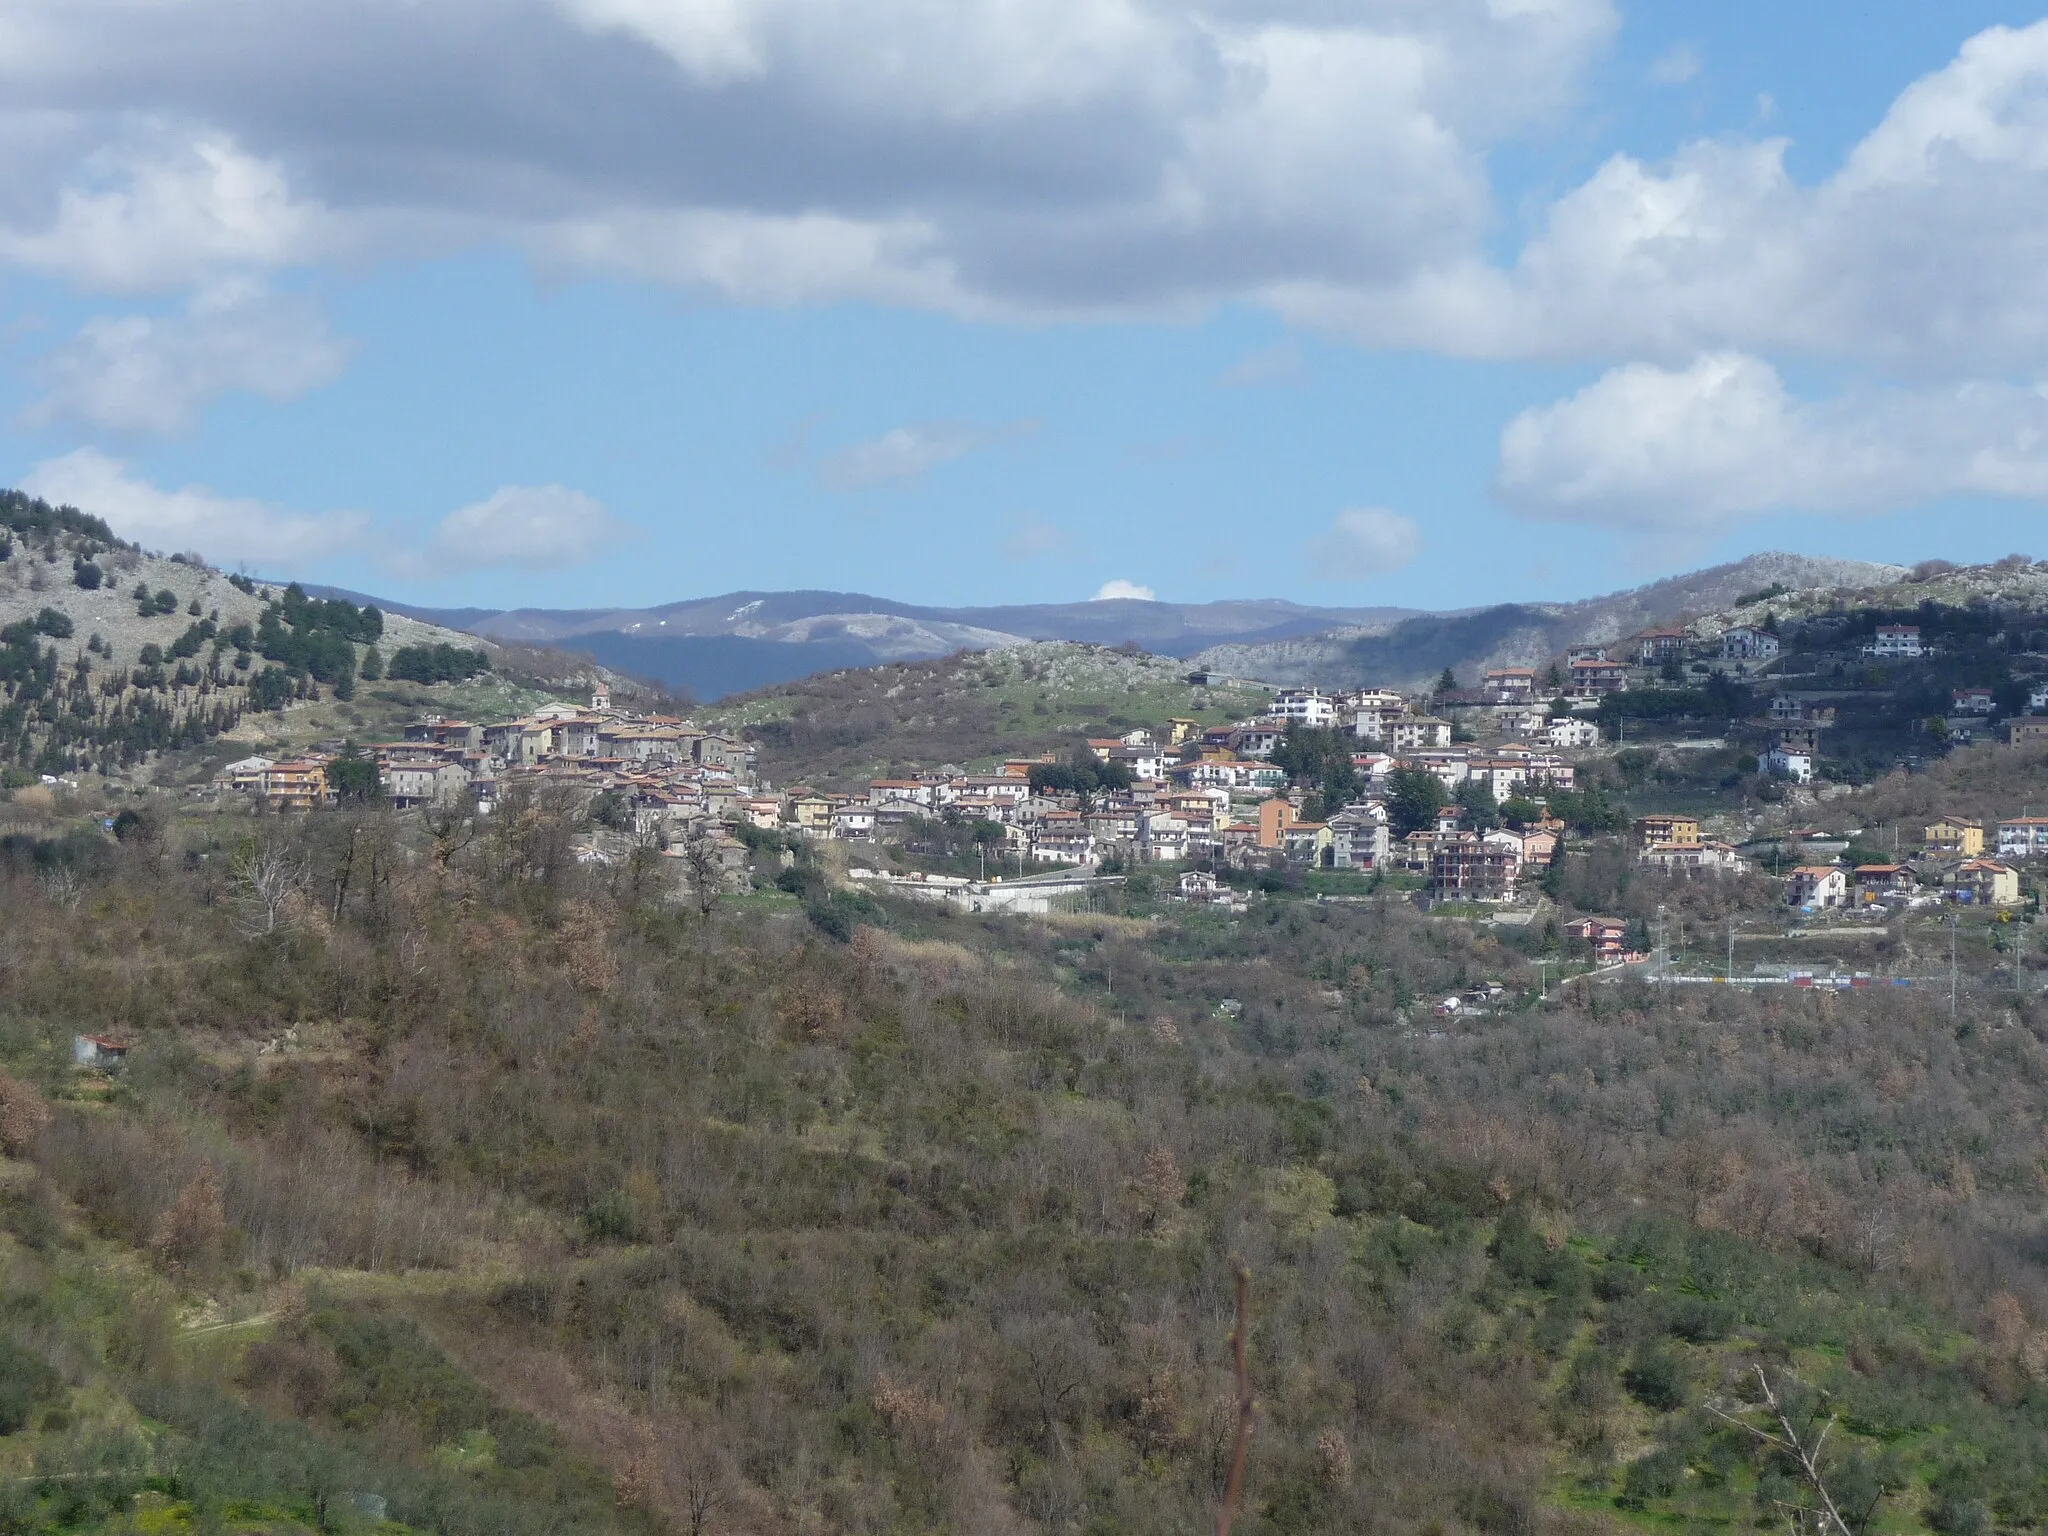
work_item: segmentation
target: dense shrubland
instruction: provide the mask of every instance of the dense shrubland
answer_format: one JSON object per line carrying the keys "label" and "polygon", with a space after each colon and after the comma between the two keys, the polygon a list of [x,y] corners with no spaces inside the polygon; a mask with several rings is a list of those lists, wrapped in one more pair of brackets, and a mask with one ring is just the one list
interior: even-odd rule
{"label": "dense shrubland", "polygon": [[[1531,1531],[1666,1517],[1772,1525],[1812,1494],[1746,1429],[1748,1368],[1839,1415],[1827,1475],[1857,1527],[2020,1528],[2048,1518],[2048,1293],[2040,1278],[2046,1016],[1982,995],[1954,1022],[1927,996],[1652,996],[1624,986],[1450,1022],[1429,1013],[1443,991],[1499,980],[1519,999],[1541,940],[1423,919],[1401,903],[1255,902],[1248,916],[1078,917],[1026,923],[869,908],[842,925],[777,894],[730,899],[702,918],[657,857],[580,863],[581,806],[537,795],[480,822],[361,809],[311,818],[136,816],[118,841],[49,818],[0,842],[1,1093],[0,1398],[0,1452],[86,1477],[13,1485],[18,1529],[106,1518],[134,1494],[216,1513],[238,1500],[340,1530],[366,1488],[422,1530],[1189,1531],[1214,1523],[1235,1408],[1227,1345],[1236,1260],[1253,1273],[1252,1373],[1261,1404],[1242,1531]],[[136,1039],[134,1061],[111,1087],[67,1065],[74,1030]]]}

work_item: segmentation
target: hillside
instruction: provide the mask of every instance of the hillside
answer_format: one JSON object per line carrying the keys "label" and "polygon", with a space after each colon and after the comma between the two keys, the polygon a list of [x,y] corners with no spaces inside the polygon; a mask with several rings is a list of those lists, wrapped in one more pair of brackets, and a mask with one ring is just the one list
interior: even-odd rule
{"label": "hillside", "polygon": [[887,772],[989,763],[1002,757],[1070,749],[1080,737],[1116,735],[1140,726],[1159,728],[1175,715],[1217,724],[1256,712],[1269,698],[1267,691],[1225,680],[1211,686],[1189,685],[1185,664],[1149,654],[1074,644],[1022,644],[997,651],[824,674],[725,701],[714,714],[758,744],[760,771],[777,784],[850,785]]}
{"label": "hillside", "polygon": [[[1970,970],[1960,1026],[1929,993],[1652,996],[1627,982],[1533,1002],[1543,937],[1428,919],[1400,902],[1326,906],[1263,898],[1239,921],[1130,895],[1128,913],[1013,923],[838,898],[847,928],[773,892],[729,899],[701,918],[646,871],[561,858],[577,812],[548,797],[510,807],[474,840],[371,809],[293,820],[158,804],[118,842],[71,813],[13,803],[0,844],[0,1070],[0,1518],[19,1531],[586,1533],[1188,1532],[1214,1528],[1237,1408],[1230,1344],[1235,1266],[1247,1267],[1254,1433],[1239,1531],[1311,1536],[1435,1529],[1447,1536],[1775,1528],[1815,1496],[1760,1432],[1757,1367],[1822,1449],[1823,1475],[1861,1532],[2031,1530],[2048,1514],[2048,1437],[2036,1408],[2048,1345],[2038,1246],[2048,1101],[2048,1011]],[[1487,980],[1507,989],[1496,1010],[1432,1022],[1427,999]],[[71,1064],[79,1030],[134,1042],[118,1078]],[[1680,887],[1641,880],[1632,904],[1678,900]],[[278,869],[299,898],[265,902]]]}
{"label": "hillside", "polygon": [[1255,643],[1226,643],[1199,651],[1194,662],[1231,674],[1284,685],[1424,687],[1447,667],[1467,677],[1487,667],[1542,665],[1573,645],[1606,643],[1642,630],[1734,608],[1745,594],[1784,587],[1819,605],[1833,601],[1844,591],[1888,588],[1909,575],[1903,568],[1861,562],[1767,553],[1627,591],[1568,604],[1508,604],[1452,615],[1422,615],[1385,624],[1337,629],[1315,636]]}
{"label": "hillside", "polygon": [[583,659],[529,647],[482,643],[465,633],[220,572],[193,557],[159,558],[123,542],[95,517],[9,492],[0,494],[0,714],[0,784],[87,773],[126,783],[194,781],[253,749],[280,754],[327,742],[391,739],[426,711],[508,718],[551,698],[586,697],[592,680],[603,677],[623,701],[665,702],[667,697]]}

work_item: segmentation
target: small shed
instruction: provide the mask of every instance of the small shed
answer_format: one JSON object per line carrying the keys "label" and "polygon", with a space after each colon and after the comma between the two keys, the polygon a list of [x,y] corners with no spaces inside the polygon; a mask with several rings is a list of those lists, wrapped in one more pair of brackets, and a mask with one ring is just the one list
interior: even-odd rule
{"label": "small shed", "polygon": [[94,1067],[107,1071],[116,1071],[122,1066],[131,1047],[130,1042],[99,1035],[79,1034],[74,1037],[74,1061],[79,1065]]}

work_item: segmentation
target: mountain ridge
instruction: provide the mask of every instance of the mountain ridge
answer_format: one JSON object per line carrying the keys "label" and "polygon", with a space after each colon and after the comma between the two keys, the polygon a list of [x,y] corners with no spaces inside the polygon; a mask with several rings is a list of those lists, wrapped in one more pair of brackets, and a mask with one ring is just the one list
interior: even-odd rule
{"label": "mountain ridge", "polygon": [[1508,603],[1442,612],[1403,607],[1321,608],[1272,597],[1185,604],[1141,599],[978,606],[925,605],[833,590],[739,591],[641,608],[536,609],[429,608],[321,586],[308,591],[379,603],[385,610],[494,640],[583,650],[611,669],[685,688],[707,701],[827,671],[1049,641],[1136,646],[1221,673],[1279,684],[1421,683],[1450,668],[1540,664],[1570,645],[1610,641],[1638,630],[1733,607],[1740,598],[1777,585],[1797,590],[1882,586],[1905,578],[1905,566],[1767,552],[1619,591],[1564,603]]}

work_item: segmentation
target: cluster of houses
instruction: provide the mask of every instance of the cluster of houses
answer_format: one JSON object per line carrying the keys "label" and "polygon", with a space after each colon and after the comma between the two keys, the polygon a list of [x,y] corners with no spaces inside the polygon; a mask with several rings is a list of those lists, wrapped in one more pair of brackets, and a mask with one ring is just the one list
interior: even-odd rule
{"label": "cluster of houses", "polygon": [[2048,817],[2022,816],[1996,823],[1994,838],[1980,822],[1945,817],[1924,829],[1922,852],[1908,860],[1850,865],[1841,861],[1804,863],[1788,872],[1786,888],[1787,903],[1809,914],[1838,910],[1893,910],[1948,900],[1963,905],[1998,908],[2018,905],[2022,899],[2019,863],[2048,855]]}
{"label": "cluster of houses", "polygon": [[[383,793],[398,808],[452,804],[470,798],[487,814],[510,784],[523,780],[554,782],[614,795],[636,834],[670,844],[718,831],[737,819],[760,819],[765,798],[755,782],[753,749],[735,736],[675,717],[642,714],[613,706],[608,689],[600,684],[587,707],[553,703],[517,719],[485,725],[431,715],[406,730],[404,740],[368,747]],[[215,780],[220,787],[263,800],[278,810],[308,810],[334,804],[339,792],[330,770],[342,748],[281,761],[255,755],[226,765]]]}
{"label": "cluster of houses", "polygon": [[[1479,830],[1455,807],[1441,812],[1434,825],[1396,837],[1388,804],[1392,775],[1401,768],[1430,772],[1451,794],[1468,782],[1484,783],[1496,800],[1574,787],[1577,768],[1554,746],[1452,744],[1449,722],[1413,712],[1400,695],[1378,690],[1348,696],[1294,688],[1279,692],[1267,714],[1237,724],[1205,728],[1194,720],[1174,719],[1162,737],[1144,729],[1086,743],[1124,785],[1087,793],[1034,788],[1034,771],[1053,764],[1052,757],[1013,759],[985,772],[873,780],[862,795],[795,790],[784,796],[780,821],[802,835],[856,842],[909,840],[922,820],[981,822],[1001,832],[987,841],[991,855],[1028,863],[1186,862],[1244,869],[1292,866],[1349,870],[1404,869],[1424,874],[1442,898],[1496,899],[1510,895],[1524,866],[1548,860],[1563,824],[1544,817],[1519,830]],[[1293,725],[1347,731],[1359,740],[1352,761],[1362,784],[1357,798],[1316,820],[1305,815],[1306,796],[1270,758]],[[1568,739],[1577,748],[1598,743],[1597,727],[1574,719]],[[1200,895],[1207,889],[1198,881],[1185,894]]]}
{"label": "cluster of houses", "polygon": [[[671,846],[742,823],[805,837],[859,843],[911,841],[924,821],[986,824],[982,846],[997,862],[1014,857],[1020,865],[1185,862],[1244,868],[1288,865],[1353,870],[1402,869],[1426,875],[1439,896],[1491,900],[1511,895],[1524,867],[1548,860],[1563,824],[1543,817],[1518,830],[1475,828],[1453,807],[1431,826],[1396,837],[1388,807],[1389,783],[1397,769],[1426,770],[1452,795],[1467,783],[1483,783],[1497,801],[1574,787],[1577,769],[1565,753],[1598,745],[1598,726],[1577,717],[1554,718],[1530,704],[1536,673],[1510,670],[1488,675],[1489,703],[1497,727],[1532,726],[1536,745],[1453,743],[1453,727],[1393,690],[1281,690],[1263,715],[1223,727],[1175,718],[1161,734],[1142,729],[1088,743],[1110,785],[1087,793],[1034,787],[1034,771],[1055,764],[1052,756],[1005,761],[988,770],[874,780],[862,791],[774,790],[756,780],[751,748],[736,737],[683,720],[616,709],[601,686],[587,707],[559,703],[495,725],[428,716],[397,741],[369,747],[384,794],[399,808],[450,804],[470,796],[487,813],[511,782],[529,776],[611,794],[637,834]],[[1292,725],[1354,735],[1361,794],[1317,821],[1304,815],[1306,797],[1271,759]],[[256,756],[226,765],[216,783],[287,811],[335,804],[334,751],[282,760]]]}

